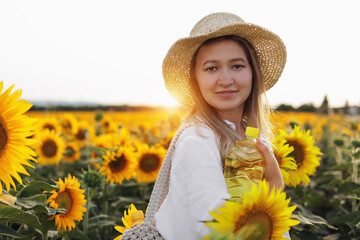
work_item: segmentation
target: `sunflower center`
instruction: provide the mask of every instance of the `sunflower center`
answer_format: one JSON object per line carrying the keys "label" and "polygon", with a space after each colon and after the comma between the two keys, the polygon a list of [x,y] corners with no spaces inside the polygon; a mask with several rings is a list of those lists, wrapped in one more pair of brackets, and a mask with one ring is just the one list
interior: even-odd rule
{"label": "sunflower center", "polygon": [[50,158],[55,156],[57,152],[58,147],[56,143],[53,140],[49,139],[47,140],[46,140],[42,146],[42,152],[46,157]]}
{"label": "sunflower center", "polygon": [[161,161],[158,155],[152,153],[148,153],[146,154],[145,154],[141,157],[139,165],[142,170],[142,171],[147,172],[151,172],[157,170],[159,166]]}
{"label": "sunflower center", "polygon": [[[261,211],[250,212],[247,216],[243,217],[240,218],[237,222],[235,228],[235,233],[239,231],[241,228],[245,228],[249,227],[249,229],[254,229],[250,227],[256,226],[257,230],[255,234],[257,235],[256,239],[271,239],[271,237],[273,230],[273,225],[271,217],[265,212],[260,210]],[[250,238],[255,236],[250,235]]]}
{"label": "sunflower center", "polygon": [[55,129],[55,127],[51,124],[45,124],[43,127],[43,129],[49,129],[50,131]]}
{"label": "sunflower center", "polygon": [[70,121],[66,120],[63,125],[64,129],[67,130],[71,130],[72,129],[72,125]]}
{"label": "sunflower center", "polygon": [[124,155],[123,153],[120,157],[115,157],[115,160],[114,160],[109,163],[109,167],[112,173],[117,173],[123,170],[126,165],[127,160],[125,156]]}
{"label": "sunflower center", "polygon": [[66,189],[66,190],[58,194],[57,198],[56,199],[56,203],[58,204],[58,208],[63,208],[67,210],[66,213],[70,211],[71,211],[72,203],[73,205],[73,200],[71,195],[69,191],[69,190]]}
{"label": "sunflower center", "polygon": [[107,128],[109,127],[109,122],[105,121],[107,122],[104,122],[104,127]]}
{"label": "sunflower center", "polygon": [[301,165],[304,160],[305,154],[304,147],[296,141],[293,141],[291,140],[286,142],[295,149],[294,150],[294,151],[290,153],[290,156],[294,158],[298,167],[301,166]]}
{"label": "sunflower center", "polygon": [[83,129],[79,129],[79,130],[76,135],[75,134],[76,139],[81,140],[85,140],[86,138],[86,136],[85,131],[87,131]]}
{"label": "sunflower center", "polygon": [[65,151],[65,155],[69,157],[73,157],[75,153],[75,151],[73,147],[69,146],[67,147],[66,147]]}
{"label": "sunflower center", "polygon": [[0,158],[2,154],[3,153],[8,141],[8,135],[5,125],[5,123],[1,116],[0,117]]}

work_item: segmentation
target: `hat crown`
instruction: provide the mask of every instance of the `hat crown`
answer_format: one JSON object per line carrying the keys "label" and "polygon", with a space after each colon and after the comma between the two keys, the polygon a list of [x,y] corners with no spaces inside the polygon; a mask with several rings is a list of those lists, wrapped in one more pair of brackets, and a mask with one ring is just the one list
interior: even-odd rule
{"label": "hat crown", "polygon": [[244,25],[245,21],[236,15],[231,13],[227,13],[223,12],[225,13],[213,13],[206,16],[196,23],[190,33],[190,37],[191,37],[208,34],[221,28],[232,24],[236,24],[243,23]]}

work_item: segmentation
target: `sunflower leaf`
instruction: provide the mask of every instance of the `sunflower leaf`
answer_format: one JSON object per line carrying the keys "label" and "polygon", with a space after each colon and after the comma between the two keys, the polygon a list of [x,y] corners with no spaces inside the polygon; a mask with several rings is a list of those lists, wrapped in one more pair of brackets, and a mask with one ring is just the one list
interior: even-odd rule
{"label": "sunflower leaf", "polygon": [[99,227],[112,226],[116,226],[116,225],[115,221],[105,220],[101,220],[99,221],[98,221],[94,223],[89,224],[89,226],[90,228],[95,227]]}
{"label": "sunflower leaf", "polygon": [[11,228],[2,224],[0,224],[0,236],[7,236],[15,238],[23,238],[24,236],[18,233]]}
{"label": "sunflower leaf", "polygon": [[21,190],[17,192],[16,196],[18,197],[25,192],[31,192],[29,193],[36,191],[36,192],[40,190],[49,191],[55,190],[58,189],[58,186],[54,185],[52,185],[43,181],[32,181],[29,183],[25,185]]}
{"label": "sunflower leaf", "polygon": [[345,162],[347,163],[342,163],[337,165],[333,167],[333,170],[346,171],[351,170],[353,166],[354,165],[350,162]]}
{"label": "sunflower leaf", "polygon": [[17,223],[27,224],[35,227],[39,227],[40,223],[38,217],[34,215],[13,207],[4,205],[5,204],[0,204],[0,222],[4,222]]}
{"label": "sunflower leaf", "polygon": [[317,215],[316,215],[302,206],[301,205],[297,205],[297,209],[301,210],[301,212],[302,213],[298,214],[297,219],[301,221],[304,224],[306,224],[314,226],[314,227],[318,225],[324,225],[331,229],[336,230],[337,230],[337,228],[328,223],[325,219]]}
{"label": "sunflower leaf", "polygon": [[350,213],[349,213],[333,219],[332,222],[334,224],[352,223],[356,223],[360,221],[360,211],[355,211]]}
{"label": "sunflower leaf", "polygon": [[98,147],[92,146],[91,145],[90,150],[94,151],[97,155],[102,156],[106,155],[106,151],[105,149]]}
{"label": "sunflower leaf", "polygon": [[78,230],[75,229],[71,231],[66,233],[67,237],[70,239],[88,240],[89,238],[82,232]]}

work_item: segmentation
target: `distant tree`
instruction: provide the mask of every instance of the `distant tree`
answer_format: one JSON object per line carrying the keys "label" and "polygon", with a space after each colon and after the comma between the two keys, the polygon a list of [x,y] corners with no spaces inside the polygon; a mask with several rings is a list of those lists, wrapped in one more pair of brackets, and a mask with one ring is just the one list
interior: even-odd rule
{"label": "distant tree", "polygon": [[294,111],[295,109],[293,106],[285,104],[281,104],[275,109],[278,111]]}
{"label": "distant tree", "polygon": [[346,100],[345,105],[344,104],[343,110],[345,114],[349,114],[350,112],[350,106],[348,100]]}
{"label": "distant tree", "polygon": [[321,105],[318,110],[320,113],[327,114],[329,113],[329,105],[327,97],[327,95],[325,95],[324,99]]}
{"label": "distant tree", "polygon": [[302,112],[316,112],[317,108],[311,103],[309,104],[304,104],[297,108],[297,111]]}

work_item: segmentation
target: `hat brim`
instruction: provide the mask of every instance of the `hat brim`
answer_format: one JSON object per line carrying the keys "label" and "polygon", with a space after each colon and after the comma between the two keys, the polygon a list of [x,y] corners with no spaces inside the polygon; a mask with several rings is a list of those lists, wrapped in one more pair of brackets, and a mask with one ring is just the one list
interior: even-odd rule
{"label": "hat brim", "polygon": [[286,61],[286,48],[283,42],[277,35],[266,29],[257,25],[248,23],[235,23],[218,29],[205,35],[182,38],[175,42],[169,50],[163,62],[162,71],[166,87],[172,96],[180,103],[189,106],[194,106],[194,101],[191,93],[189,81],[190,77],[190,70],[192,59],[196,51],[203,43],[209,39],[229,35],[233,35],[241,37],[247,40],[253,47],[257,55],[261,71],[263,75],[266,90],[270,89],[278,80],[284,68]]}

